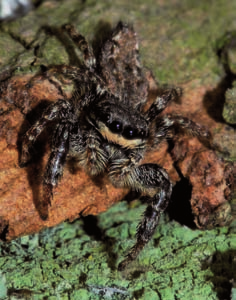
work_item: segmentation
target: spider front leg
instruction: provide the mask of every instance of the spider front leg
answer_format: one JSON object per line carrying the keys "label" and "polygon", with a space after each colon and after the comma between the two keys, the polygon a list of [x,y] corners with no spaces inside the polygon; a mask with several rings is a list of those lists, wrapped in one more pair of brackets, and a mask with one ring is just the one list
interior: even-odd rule
{"label": "spider front leg", "polygon": [[111,167],[110,176],[112,183],[116,186],[120,186],[122,181],[124,183],[123,185],[142,192],[144,195],[143,199],[148,203],[148,205],[143,218],[138,227],[136,236],[137,240],[135,244],[127,255],[126,259],[121,262],[118,267],[119,270],[123,270],[127,265],[137,257],[139,253],[149,241],[153,235],[157,226],[162,212],[165,211],[170,199],[172,191],[172,185],[166,172],[166,171],[156,164],[143,164],[143,165],[134,167],[131,171],[124,176],[120,173],[116,171],[116,169]]}
{"label": "spider front leg", "polygon": [[202,140],[206,143],[209,148],[214,148],[214,145],[212,143],[212,136],[210,131],[204,126],[193,121],[188,118],[177,115],[166,115],[166,116],[158,118],[155,121],[155,130],[154,128],[155,133],[153,141],[154,146],[155,145],[159,144],[161,140],[168,138],[172,138],[177,134],[181,133],[186,134],[191,136],[195,136]]}
{"label": "spider front leg", "polygon": [[62,99],[61,99],[47,107],[42,116],[25,134],[22,139],[22,144],[20,162],[20,167],[24,167],[29,161],[31,157],[30,151],[33,147],[33,145],[38,137],[48,124],[53,121],[66,115],[70,110],[71,109],[70,104],[66,101]]}
{"label": "spider front leg", "polygon": [[[54,136],[52,140],[52,148],[50,156],[47,164],[46,169],[44,176],[43,191],[43,199],[45,205],[51,204],[51,200],[53,196],[53,188],[57,185],[58,181],[62,176],[63,172],[63,168],[65,163],[67,154],[69,149],[69,144],[70,124],[63,124],[58,125],[55,131]],[[47,217],[43,218],[44,219]]]}
{"label": "spider front leg", "polygon": [[207,129],[207,128],[189,119],[189,118],[177,115],[173,115],[169,114],[164,116],[159,116],[160,114],[168,105],[173,99],[181,96],[181,92],[175,89],[171,89],[166,91],[163,95],[157,98],[150,107],[146,113],[147,118],[152,125],[154,134],[153,145],[157,144],[163,139],[167,138],[172,138],[180,132],[193,136],[198,136],[196,137],[202,138],[210,144],[212,140],[212,135]]}

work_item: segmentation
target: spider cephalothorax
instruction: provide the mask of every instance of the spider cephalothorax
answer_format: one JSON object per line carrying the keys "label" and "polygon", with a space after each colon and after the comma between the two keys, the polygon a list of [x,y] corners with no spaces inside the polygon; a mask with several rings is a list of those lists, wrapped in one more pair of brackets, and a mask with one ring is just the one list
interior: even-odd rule
{"label": "spider cephalothorax", "polygon": [[136,147],[139,145],[144,143],[148,136],[148,123],[146,119],[137,111],[131,107],[126,105],[117,99],[110,96],[109,95],[108,99],[101,101],[96,105],[91,108],[91,113],[89,113],[89,117],[93,120],[93,123],[97,129],[102,135],[105,139],[116,144],[118,144],[123,147],[131,149]]}
{"label": "spider cephalothorax", "polygon": [[[74,81],[74,91],[70,99],[63,97],[45,109],[40,119],[27,131],[22,140],[21,166],[25,165],[30,159],[30,150],[39,135],[50,122],[56,123],[51,146],[51,153],[47,165],[44,177],[44,201],[50,204],[54,189],[63,173],[63,168],[67,158],[72,158],[92,176],[106,172],[113,185],[117,187],[126,187],[141,192],[148,205],[137,231],[137,241],[125,260],[119,264],[119,270],[123,269],[128,263],[136,258],[138,254],[152,236],[158,223],[160,215],[167,207],[172,191],[172,185],[165,170],[157,164],[139,164],[150,147],[156,147],[161,140],[174,135],[176,127],[199,136],[209,134],[203,127],[181,116],[161,114],[169,102],[177,93],[174,89],[167,91],[150,105],[148,109],[145,109],[148,92],[148,82],[145,70],[140,65],[137,38],[133,28],[120,22],[102,44],[96,58],[83,36],[77,33],[72,25],[66,25],[62,28],[71,38],[84,55],[84,63],[80,66],[55,66],[49,69],[48,74],[58,73]],[[41,216],[44,220],[48,216]]]}

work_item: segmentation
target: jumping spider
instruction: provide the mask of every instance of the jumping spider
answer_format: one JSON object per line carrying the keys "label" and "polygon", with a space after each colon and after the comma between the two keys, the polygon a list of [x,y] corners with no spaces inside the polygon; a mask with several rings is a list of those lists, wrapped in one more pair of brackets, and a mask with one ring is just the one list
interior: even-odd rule
{"label": "jumping spider", "polygon": [[62,27],[62,31],[68,34],[74,43],[83,54],[84,62],[80,67],[64,65],[51,67],[50,73],[60,73],[74,82],[74,91],[70,99],[65,97],[47,107],[38,121],[27,131],[22,140],[22,149],[20,165],[24,167],[30,158],[30,150],[41,132],[52,122],[56,123],[51,146],[51,152],[45,172],[43,185],[44,201],[50,205],[53,194],[53,190],[63,173],[63,168],[67,158],[73,158],[92,176],[107,172],[110,181],[116,187],[127,187],[142,193],[142,198],[147,204],[147,208],[137,230],[137,241],[126,257],[118,266],[119,270],[124,269],[130,262],[134,260],[151,238],[157,226],[161,213],[166,209],[172,193],[172,186],[167,173],[160,165],[151,163],[140,164],[147,150],[157,146],[164,138],[173,136],[179,129],[197,136],[206,136],[210,135],[203,127],[183,117],[175,115],[161,115],[161,113],[176,94],[176,89],[168,90],[154,101],[147,110],[148,82],[146,72],[140,63],[137,36],[132,27],[119,22],[112,32],[109,38],[103,42],[96,57],[83,36],[77,32],[73,26],[68,24]]}

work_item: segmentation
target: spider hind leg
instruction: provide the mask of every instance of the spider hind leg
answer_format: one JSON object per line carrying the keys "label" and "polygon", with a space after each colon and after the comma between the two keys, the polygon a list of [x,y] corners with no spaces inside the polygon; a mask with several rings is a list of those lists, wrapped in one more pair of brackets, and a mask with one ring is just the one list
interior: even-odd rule
{"label": "spider hind leg", "polygon": [[73,25],[69,24],[66,24],[62,26],[62,29],[66,31],[69,36],[75,44],[79,50],[83,53],[84,57],[84,62],[86,66],[86,67],[90,68],[95,66],[96,64],[96,59],[91,48],[89,47],[88,43],[84,37],[84,36],[77,32]]}

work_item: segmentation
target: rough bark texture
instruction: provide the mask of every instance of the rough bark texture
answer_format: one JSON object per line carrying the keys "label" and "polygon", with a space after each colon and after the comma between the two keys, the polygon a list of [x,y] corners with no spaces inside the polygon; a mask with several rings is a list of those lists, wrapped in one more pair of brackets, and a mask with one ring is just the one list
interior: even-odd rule
{"label": "rough bark texture", "polygon": [[[50,147],[50,128],[42,134],[35,146],[35,152],[31,163],[26,168],[20,168],[18,164],[21,138],[23,134],[41,114],[43,110],[49,103],[58,99],[60,95],[54,84],[40,76],[32,84],[30,75],[15,76],[3,83],[1,103],[1,109],[2,113],[0,118],[1,136],[0,142],[2,159],[0,163],[1,175],[1,200],[0,205],[1,217],[8,225],[8,232],[4,238],[8,240],[19,236],[36,232],[45,227],[53,226],[67,219],[72,221],[79,216],[81,212],[85,214],[98,214],[123,198],[128,191],[116,189],[109,183],[106,177],[98,180],[89,178],[82,170],[75,170],[72,164],[68,163],[61,181],[56,189],[52,205],[49,209],[49,221],[41,221],[40,214],[45,205],[41,196],[42,179]],[[178,165],[180,173],[189,180],[192,187],[191,205],[197,226],[201,228],[211,227],[228,223],[232,216],[230,204],[232,184],[227,188],[229,174],[225,172],[226,164],[223,160],[218,158],[214,151],[208,149],[196,138],[185,136],[184,139],[181,135],[174,140],[174,148],[171,155],[166,143],[145,157],[145,162],[157,162],[167,169],[173,182],[178,182],[180,178],[175,169],[174,163]],[[208,116],[203,106],[201,93],[203,89],[194,90],[189,96],[186,89],[185,94],[180,104],[173,103],[165,112],[180,114],[191,118],[207,127],[211,131],[218,129],[218,133],[226,126],[217,123]],[[158,94],[158,88],[150,76],[150,102]],[[224,196],[228,188],[227,198]]]}
{"label": "rough bark texture", "polygon": [[[0,298],[46,299],[99,299],[106,297],[113,299],[205,299],[214,300],[235,298],[236,266],[236,238],[235,221],[226,227],[214,227],[218,225],[224,225],[234,217],[236,209],[233,187],[235,183],[236,132],[235,127],[231,121],[233,102],[226,101],[227,117],[222,117],[226,90],[232,96],[234,75],[227,74],[216,54],[228,38],[228,32],[236,30],[235,16],[236,12],[236,3],[218,0],[213,2],[195,1],[135,1],[81,1],[76,0],[58,1],[37,1],[37,8],[24,17],[8,23],[1,23],[0,30],[0,154],[0,239],[5,242],[0,242]],[[68,163],[49,210],[49,220],[44,222],[39,217],[42,177],[49,149],[50,128],[39,137],[33,162],[23,169],[18,166],[20,136],[38,117],[47,105],[58,98],[56,86],[39,77],[30,88],[25,87],[31,77],[40,70],[40,65],[72,64],[77,62],[75,52],[66,39],[58,34],[58,27],[65,23],[73,23],[82,34],[98,44],[103,33],[120,20],[132,23],[140,39],[142,63],[152,70],[160,86],[166,83],[184,88],[181,103],[174,103],[165,111],[178,113],[206,126],[213,134],[213,142],[230,154],[218,153],[199,142],[196,138],[183,137],[175,139],[173,145],[164,144],[145,158],[145,162],[158,162],[166,169],[175,184],[172,202],[167,214],[163,216],[152,240],[133,264],[121,274],[116,271],[119,263],[133,244],[137,225],[144,206],[139,207],[135,201],[129,205],[123,202],[108,208],[114,203],[125,197],[126,191],[114,189],[104,178],[103,182],[94,182],[81,171],[76,170]],[[77,218],[81,212],[92,215],[54,226],[64,220]],[[213,228],[209,230],[192,230],[184,225],[192,226],[193,220],[199,228]],[[156,86],[150,77],[151,97],[156,96]],[[6,242],[20,235],[35,232],[50,226],[41,232]],[[234,61],[235,54],[232,50],[229,57]],[[70,86],[65,86],[65,90],[70,92]],[[94,215],[106,210],[103,214]]]}

